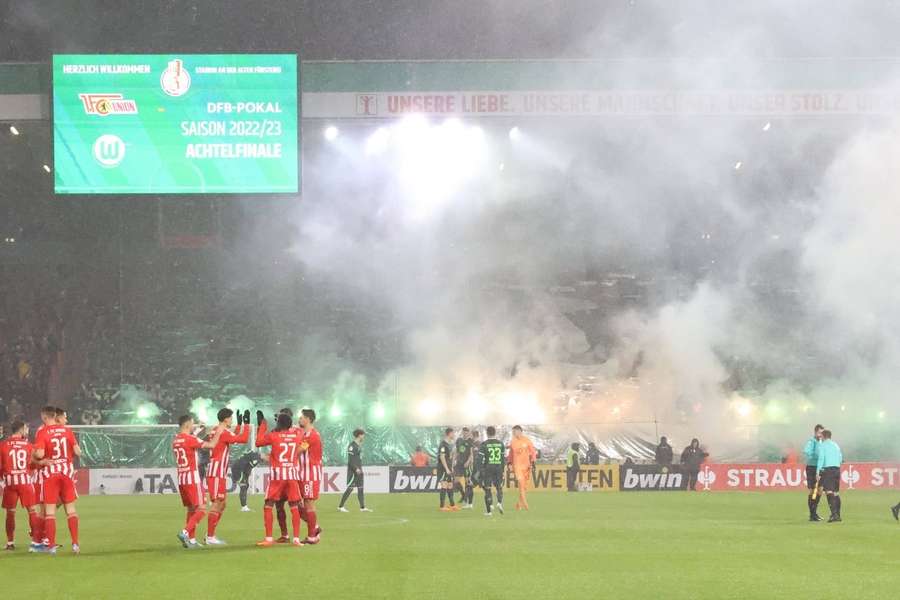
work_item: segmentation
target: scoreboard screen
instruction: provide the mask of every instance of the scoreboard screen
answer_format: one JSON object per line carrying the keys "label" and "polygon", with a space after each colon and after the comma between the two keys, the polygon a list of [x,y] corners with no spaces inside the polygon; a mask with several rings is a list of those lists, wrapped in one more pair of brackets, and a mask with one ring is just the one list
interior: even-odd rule
{"label": "scoreboard screen", "polygon": [[55,191],[60,194],[95,194],[296,193],[299,185],[297,55],[240,55],[55,55],[53,61],[53,111]]}

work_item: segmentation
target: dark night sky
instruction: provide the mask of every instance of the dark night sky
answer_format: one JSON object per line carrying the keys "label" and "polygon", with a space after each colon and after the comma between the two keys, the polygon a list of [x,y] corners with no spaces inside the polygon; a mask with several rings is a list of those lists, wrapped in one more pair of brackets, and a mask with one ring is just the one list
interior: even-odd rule
{"label": "dark night sky", "polygon": [[[262,0],[251,3],[246,0],[3,0],[0,5],[0,61],[47,61],[53,52],[112,52],[297,51],[303,59],[413,59],[615,57],[709,55],[732,40],[736,31],[748,33],[741,50],[760,56],[897,56],[900,44],[894,31],[900,20],[900,0],[880,0],[834,3],[762,0],[753,2],[716,0]],[[843,26],[850,14],[865,25]]]}

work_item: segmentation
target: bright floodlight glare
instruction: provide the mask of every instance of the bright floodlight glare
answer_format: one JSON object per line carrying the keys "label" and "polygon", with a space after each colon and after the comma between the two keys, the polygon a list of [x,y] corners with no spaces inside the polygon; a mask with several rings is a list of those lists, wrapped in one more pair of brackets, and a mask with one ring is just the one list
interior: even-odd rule
{"label": "bright floodlight glare", "polygon": [[522,136],[522,133],[518,126],[513,126],[509,131],[509,139],[514,142],[520,140]]}
{"label": "bright floodlight glare", "polygon": [[390,146],[398,161],[397,178],[410,202],[406,206],[407,218],[416,221],[427,219],[439,212],[450,198],[490,163],[486,160],[488,147],[483,130],[479,127],[468,126],[457,118],[450,118],[437,125],[431,125],[422,115],[410,115],[391,128]]}
{"label": "bright floodlight glare", "polygon": [[12,134],[18,136],[19,134],[19,130],[13,125],[11,125],[9,129]]}
{"label": "bright floodlight glare", "polygon": [[462,128],[462,122],[459,118],[455,117],[450,117],[445,120],[442,125],[445,127],[458,130]]}
{"label": "bright floodlight glare", "polygon": [[543,423],[545,416],[542,409],[540,408],[536,394],[529,392],[507,392],[501,398],[501,404],[505,413],[511,422],[515,422],[521,424],[538,425]]}
{"label": "bright floodlight glare", "polygon": [[479,422],[487,416],[489,407],[486,401],[476,392],[472,391],[466,396],[465,408],[466,414],[474,421]]}
{"label": "bright floodlight glare", "polygon": [[391,135],[389,130],[384,127],[380,127],[367,138],[365,146],[365,154],[371,156],[376,156],[384,154],[389,147]]}
{"label": "bright floodlight glare", "polygon": [[339,136],[339,131],[337,127],[333,126],[327,126],[324,131],[324,136],[327,141],[333,141]]}
{"label": "bright floodlight glare", "polygon": [[440,405],[434,400],[430,398],[426,398],[418,405],[418,411],[421,417],[428,419],[436,417],[440,412]]}

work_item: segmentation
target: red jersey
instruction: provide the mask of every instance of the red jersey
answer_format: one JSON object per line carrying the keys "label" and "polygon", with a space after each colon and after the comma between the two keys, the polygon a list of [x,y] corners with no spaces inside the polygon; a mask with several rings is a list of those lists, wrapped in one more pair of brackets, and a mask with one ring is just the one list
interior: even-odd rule
{"label": "red jersey", "polygon": [[44,449],[44,454],[43,458],[51,462],[41,469],[41,475],[44,480],[54,474],[62,474],[74,479],[75,473],[73,462],[74,458],[74,449],[77,444],[76,439],[71,429],[63,425],[49,425],[39,431],[34,444],[34,449]]}
{"label": "red jersey", "polygon": [[301,442],[308,444],[308,449],[300,453],[299,457],[300,481],[314,482],[322,479],[322,444],[320,434],[314,427],[307,431],[303,430]]}
{"label": "red jersey", "polygon": [[19,485],[26,485],[32,483],[29,468],[31,462],[33,447],[23,436],[12,436],[0,443],[0,472],[3,476],[4,483],[8,486]]}
{"label": "red jersey", "polygon": [[267,432],[267,425],[264,421],[257,430],[256,447],[271,446],[272,450],[269,458],[270,466],[270,480],[277,481],[298,480],[299,476],[297,461],[302,434],[300,430],[293,428],[288,430]]}
{"label": "red jersey", "polygon": [[[38,465],[33,462],[29,466],[29,470],[31,474],[31,479],[33,484],[40,484],[42,481],[42,466]],[[37,441],[47,425],[41,424],[35,432],[34,435],[34,440],[33,448],[37,448]]]}
{"label": "red jersey", "polygon": [[174,439],[172,445],[176,463],[179,485],[191,485],[200,483],[200,478],[198,470],[198,455],[197,451],[202,447],[203,441],[197,437],[189,433],[178,433]]}
{"label": "red jersey", "polygon": [[[216,446],[210,452],[210,460],[207,468],[206,477],[226,478],[229,468],[229,448],[231,444],[246,444],[249,438],[250,429],[249,425],[239,425],[233,434],[228,430],[223,431]],[[211,441],[215,434],[210,434],[207,439]]]}

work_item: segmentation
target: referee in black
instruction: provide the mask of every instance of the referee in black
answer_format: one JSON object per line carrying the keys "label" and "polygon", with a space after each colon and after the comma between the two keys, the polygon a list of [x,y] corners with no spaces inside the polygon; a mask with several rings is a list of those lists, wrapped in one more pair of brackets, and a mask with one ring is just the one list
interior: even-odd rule
{"label": "referee in black", "polygon": [[350,512],[344,507],[347,501],[354,488],[356,488],[361,513],[362,512],[374,512],[365,506],[364,491],[364,476],[361,458],[361,448],[366,432],[362,429],[357,429],[353,431],[353,439],[349,445],[347,451],[347,484],[339,505],[338,510],[342,512]]}

